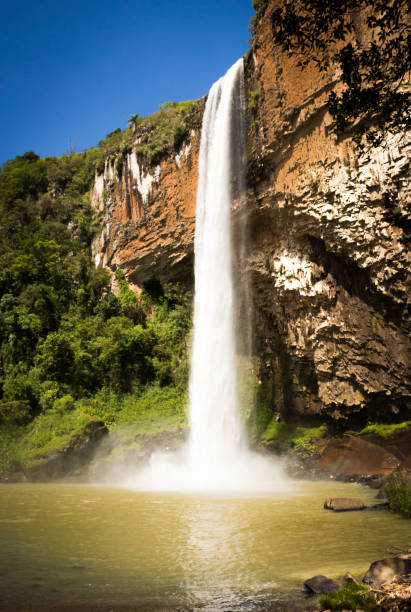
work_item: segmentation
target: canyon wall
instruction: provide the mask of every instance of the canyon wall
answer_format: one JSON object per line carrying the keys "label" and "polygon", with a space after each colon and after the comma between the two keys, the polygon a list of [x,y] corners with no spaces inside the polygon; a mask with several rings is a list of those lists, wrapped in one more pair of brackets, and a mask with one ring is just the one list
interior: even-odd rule
{"label": "canyon wall", "polygon": [[[250,282],[254,316],[254,350],[260,365],[260,380],[272,390],[267,396],[272,411],[284,415],[325,415],[341,420],[358,413],[364,418],[405,411],[410,394],[408,293],[409,255],[405,238],[410,216],[409,141],[405,135],[389,136],[382,146],[359,153],[349,135],[337,138],[331,131],[331,118],[326,108],[330,89],[340,86],[337,72],[320,73],[312,64],[303,69],[273,44],[270,16],[276,2],[270,2],[256,24],[251,47],[245,59],[249,107],[249,169],[247,202],[236,203],[233,211],[235,228],[243,225],[236,222],[248,216],[248,249],[240,268],[244,282]],[[194,220],[202,107],[205,102],[200,100],[197,118],[179,150],[167,156],[153,169],[131,152],[124,156],[121,178],[115,176],[113,162],[106,162],[104,174],[96,176],[92,202],[103,214],[103,229],[93,246],[96,263],[112,270],[121,266],[131,284],[137,287],[153,277],[164,283],[173,280],[192,283]]]}

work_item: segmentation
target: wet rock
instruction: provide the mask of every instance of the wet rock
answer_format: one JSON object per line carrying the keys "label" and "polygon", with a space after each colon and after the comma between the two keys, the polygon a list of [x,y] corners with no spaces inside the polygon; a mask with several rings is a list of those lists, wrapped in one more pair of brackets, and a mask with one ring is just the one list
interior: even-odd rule
{"label": "wet rock", "polygon": [[349,584],[359,584],[357,580],[352,576],[350,572],[347,572],[344,576],[342,580],[342,584],[344,585]]}
{"label": "wet rock", "polygon": [[349,511],[362,510],[366,507],[364,503],[361,499],[357,498],[327,498],[324,503],[324,508],[332,510],[336,512]]}
{"label": "wet rock", "polygon": [[317,594],[325,594],[334,592],[340,589],[340,585],[338,582],[323,575],[317,575],[305,581],[303,587],[303,591],[308,593]]}
{"label": "wet rock", "polygon": [[398,458],[381,447],[375,444],[360,438],[351,437],[349,438],[331,442],[324,450],[318,462],[319,467],[334,473],[339,473],[349,476],[372,476],[385,475],[394,471],[398,466],[400,462]]}
{"label": "wet rock", "polygon": [[367,510],[375,511],[386,510],[390,507],[389,506],[388,500],[387,502],[383,502],[377,503],[367,507]]}
{"label": "wet rock", "polygon": [[371,564],[362,581],[367,584],[377,586],[383,583],[393,580],[394,576],[398,575],[402,576],[411,573],[411,554],[407,554],[376,561]]}
{"label": "wet rock", "polygon": [[383,477],[379,476],[374,476],[370,478],[366,484],[372,489],[380,489],[382,486],[384,481]]}
{"label": "wet rock", "polygon": [[387,499],[387,495],[385,491],[381,488],[378,492],[376,496],[376,499]]}

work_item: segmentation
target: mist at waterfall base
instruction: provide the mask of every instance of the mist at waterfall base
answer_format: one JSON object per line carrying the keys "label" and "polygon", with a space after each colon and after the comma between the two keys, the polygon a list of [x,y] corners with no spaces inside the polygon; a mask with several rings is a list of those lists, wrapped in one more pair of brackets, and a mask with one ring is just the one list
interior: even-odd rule
{"label": "mist at waterfall base", "polygon": [[203,117],[199,159],[199,178],[196,207],[194,324],[189,395],[189,419],[190,431],[188,443],[179,453],[158,452],[153,454],[148,466],[126,480],[125,485],[139,490],[204,491],[268,491],[289,489],[278,462],[252,452],[248,449],[237,406],[236,341],[234,331],[235,290],[233,276],[233,261],[231,227],[231,212],[234,195],[244,190],[246,129],[243,60],[239,59],[210,90]]}

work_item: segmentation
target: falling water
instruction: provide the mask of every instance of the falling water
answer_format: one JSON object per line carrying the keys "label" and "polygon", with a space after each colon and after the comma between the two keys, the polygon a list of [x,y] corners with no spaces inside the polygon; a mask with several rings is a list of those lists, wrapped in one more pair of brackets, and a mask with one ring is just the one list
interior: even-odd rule
{"label": "falling water", "polygon": [[199,160],[199,179],[196,210],[194,332],[191,365],[190,392],[190,426],[189,461],[201,479],[226,466],[235,463],[242,448],[242,433],[237,411],[237,399],[233,316],[234,306],[231,241],[231,205],[233,197],[233,173],[241,169],[244,153],[241,143],[241,135],[232,127],[245,122],[236,120],[239,114],[244,114],[243,63],[241,58],[210,90],[203,118]]}
{"label": "falling water", "polygon": [[[196,208],[194,328],[191,361],[189,421],[190,436],[187,448],[180,454],[156,453],[152,455],[150,465],[127,483],[134,488],[150,490],[276,490],[285,488],[280,469],[276,463],[249,451],[245,441],[237,407],[236,346],[234,335],[234,301],[233,262],[231,215],[234,198],[238,199],[244,191],[245,175],[245,106],[243,62],[240,58],[210,90],[204,112],[199,159],[199,179]],[[239,232],[239,240],[245,232]]]}

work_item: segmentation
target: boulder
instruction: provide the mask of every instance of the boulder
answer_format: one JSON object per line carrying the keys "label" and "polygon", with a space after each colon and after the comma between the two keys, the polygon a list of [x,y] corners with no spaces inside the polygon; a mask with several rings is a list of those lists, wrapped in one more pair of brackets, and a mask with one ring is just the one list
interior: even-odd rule
{"label": "boulder", "polygon": [[323,575],[317,575],[305,581],[303,587],[303,591],[308,593],[317,594],[326,594],[334,592],[340,589],[340,585],[338,582]]}
{"label": "boulder", "polygon": [[411,554],[406,554],[395,557],[376,561],[371,564],[363,579],[363,582],[370,585],[380,585],[388,581],[392,581],[395,575],[405,575],[411,573]]}
{"label": "boulder", "polygon": [[318,462],[319,467],[330,472],[338,474],[357,476],[368,476],[385,475],[394,471],[399,466],[400,461],[397,457],[378,445],[360,438],[350,437],[351,438],[330,442],[323,452]]}
{"label": "boulder", "polygon": [[361,499],[357,498],[327,498],[324,503],[324,508],[332,510],[336,512],[362,510],[366,507],[364,503]]}

